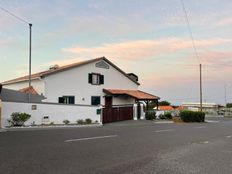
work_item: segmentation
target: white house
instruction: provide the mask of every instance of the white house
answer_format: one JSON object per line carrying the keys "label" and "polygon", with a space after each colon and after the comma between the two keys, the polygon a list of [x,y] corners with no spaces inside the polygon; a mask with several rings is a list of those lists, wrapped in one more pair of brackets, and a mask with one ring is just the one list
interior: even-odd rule
{"label": "white house", "polygon": [[[127,74],[114,64],[110,61],[104,57],[100,57],[102,58],[97,58],[60,67],[57,65],[49,69],[49,70],[33,74],[32,73],[31,79],[32,79],[31,83],[34,91],[35,91],[39,94],[42,94],[45,98],[43,102],[55,103],[86,105],[102,105],[106,107],[111,107],[115,105],[130,105],[144,101],[154,100],[158,102],[159,97],[147,93],[142,91],[138,90],[139,85],[138,78],[135,74],[131,73]],[[12,80],[6,81],[2,83],[4,88],[16,90],[22,90],[26,91],[28,86],[28,76],[24,76]],[[32,89],[28,89],[27,93]]]}

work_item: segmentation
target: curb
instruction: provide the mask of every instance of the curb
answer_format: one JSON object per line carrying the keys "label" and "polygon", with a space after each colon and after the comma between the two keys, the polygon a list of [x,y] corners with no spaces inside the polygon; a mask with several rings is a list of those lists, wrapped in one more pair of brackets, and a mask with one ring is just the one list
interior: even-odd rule
{"label": "curb", "polygon": [[[4,128],[5,133],[7,131],[25,131],[29,130],[27,131],[32,130],[47,130],[58,129],[62,128],[60,129],[73,128],[81,128],[96,127],[101,127],[104,125],[100,124],[94,124],[90,125],[60,125],[54,126],[56,125],[52,126],[36,126],[22,127],[18,127]],[[1,133],[1,129],[0,131]]]}
{"label": "curb", "polygon": [[7,130],[3,129],[0,128],[0,133],[7,132]]}
{"label": "curb", "polygon": [[154,121],[155,124],[166,124],[169,123],[167,124],[174,123],[174,121]]}

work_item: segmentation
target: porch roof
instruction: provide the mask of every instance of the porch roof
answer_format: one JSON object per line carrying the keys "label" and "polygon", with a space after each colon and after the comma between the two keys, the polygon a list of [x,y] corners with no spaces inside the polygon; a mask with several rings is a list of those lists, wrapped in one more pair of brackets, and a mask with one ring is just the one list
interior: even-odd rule
{"label": "porch roof", "polygon": [[134,98],[138,100],[157,100],[161,99],[159,97],[145,92],[138,90],[130,90],[114,89],[103,89],[103,92],[107,94],[114,95],[126,95]]}

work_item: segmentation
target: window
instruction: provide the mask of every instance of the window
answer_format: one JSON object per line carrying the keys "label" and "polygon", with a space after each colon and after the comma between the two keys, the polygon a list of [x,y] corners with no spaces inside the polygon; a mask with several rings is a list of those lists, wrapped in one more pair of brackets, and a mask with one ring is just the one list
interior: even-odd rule
{"label": "window", "polygon": [[59,97],[58,101],[59,99],[59,103],[70,104],[75,104],[75,97],[73,96],[62,96],[64,97]]}
{"label": "window", "polygon": [[91,99],[91,105],[100,105],[100,96],[92,96]]}
{"label": "window", "polygon": [[95,85],[99,85],[104,84],[104,75],[99,74],[95,73],[90,73],[89,76],[89,83]]}

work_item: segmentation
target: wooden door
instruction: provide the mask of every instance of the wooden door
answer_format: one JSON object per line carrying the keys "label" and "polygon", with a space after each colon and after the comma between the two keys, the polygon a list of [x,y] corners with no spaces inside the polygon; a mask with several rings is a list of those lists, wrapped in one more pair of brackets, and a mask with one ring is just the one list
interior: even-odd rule
{"label": "wooden door", "polygon": [[105,107],[112,107],[112,96],[106,96],[105,99]]}

